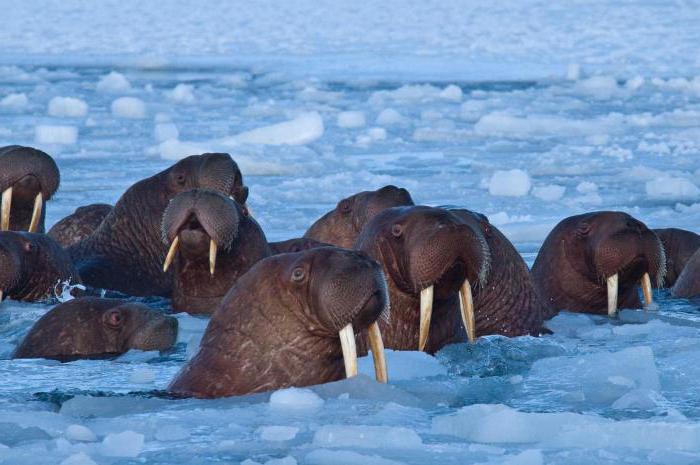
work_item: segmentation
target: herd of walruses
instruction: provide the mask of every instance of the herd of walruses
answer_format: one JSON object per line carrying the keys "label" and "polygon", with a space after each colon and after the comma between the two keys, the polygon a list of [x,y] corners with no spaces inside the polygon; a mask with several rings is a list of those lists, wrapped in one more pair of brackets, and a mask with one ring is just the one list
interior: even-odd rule
{"label": "herd of walruses", "polygon": [[[59,188],[60,174],[52,157],[32,147],[10,146],[0,148],[1,231],[0,236],[0,300],[52,301],[69,283],[76,298],[57,305],[36,322],[14,353],[15,358],[49,358],[64,361],[115,356],[131,349],[166,350],[175,345],[178,320],[128,297],[157,296],[169,298],[174,311],[212,315],[197,354],[183,367],[167,389],[175,396],[220,397],[335,381],[357,373],[357,355],[372,352],[377,379],[385,383],[388,377],[383,348],[436,352],[447,344],[470,341],[486,334],[538,336],[548,331],[542,324],[561,310],[615,315],[619,308],[641,308],[639,286],[647,304],[652,300],[652,287],[669,287],[672,297],[700,296],[700,235],[677,229],[651,229],[626,213],[606,211],[588,213],[563,219],[546,238],[531,270],[508,239],[483,215],[466,209],[415,205],[407,189],[390,186],[349,196],[310,226],[304,237],[270,243],[247,207],[248,189],[236,162],[226,153],[192,155],[128,188],[115,205],[97,204],[81,207],[45,232],[45,205]],[[118,300],[99,297],[106,289],[124,297]]]}

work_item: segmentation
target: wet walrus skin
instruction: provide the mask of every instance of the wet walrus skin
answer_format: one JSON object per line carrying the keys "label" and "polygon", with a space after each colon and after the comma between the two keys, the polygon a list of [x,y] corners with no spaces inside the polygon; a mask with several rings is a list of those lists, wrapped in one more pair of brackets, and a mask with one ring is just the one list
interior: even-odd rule
{"label": "wet walrus skin", "polygon": [[79,274],[66,251],[59,246],[55,241],[46,235],[21,232],[6,231],[0,233],[0,293],[3,298],[32,302],[49,300],[62,292],[64,285],[81,283]]}
{"label": "wet walrus skin", "polygon": [[179,193],[196,188],[204,188],[217,191],[227,196],[231,196],[241,203],[245,203],[248,193],[237,165],[228,154],[204,154],[185,158],[169,168],[151,177],[138,182],[129,188],[122,196],[113,209],[91,236],[68,249],[85,284],[94,288],[109,289],[136,296],[171,296],[173,282],[172,273],[163,273],[162,268],[167,249],[161,238],[161,223],[163,214],[170,200]]}
{"label": "wet walrus skin", "polygon": [[658,236],[641,222],[625,213],[604,211],[583,214],[564,219],[553,229],[545,240],[532,267],[531,274],[539,295],[547,307],[545,318],[550,318],[561,310],[600,314],[608,314],[608,298],[606,280],[614,275],[618,275],[618,308],[640,308],[642,304],[638,292],[640,280],[648,272],[652,282],[658,285],[665,274],[666,261],[663,247]]}
{"label": "wet walrus skin", "polygon": [[343,357],[338,332],[351,322],[355,332],[361,332],[387,311],[388,299],[384,278],[378,264],[362,253],[331,247],[322,247],[301,252],[275,255],[259,262],[232,287],[207,327],[198,353],[180,372],[168,388],[172,394],[207,398],[240,395],[294,386],[299,387],[339,380],[345,377]]}
{"label": "wet walrus skin", "polygon": [[165,350],[173,346],[177,337],[177,320],[140,304],[121,300],[84,297],[63,303],[53,308],[37,321],[13,354],[13,358],[45,358],[63,361],[68,361],[84,358],[99,358],[119,355],[131,349],[145,350]]}
{"label": "wet walrus skin", "polygon": [[695,298],[700,296],[700,250],[698,250],[690,257],[671,290],[671,296],[679,298]]}
{"label": "wet walrus skin", "polygon": [[[58,168],[53,158],[44,152],[30,147],[13,145],[0,148],[0,194],[2,194],[2,204],[0,208],[1,215],[0,230],[23,231],[43,233],[45,229],[45,202],[51,199],[59,187],[60,181],[60,176]],[[34,224],[31,223],[34,216]]]}
{"label": "wet walrus skin", "polygon": [[674,228],[667,228],[665,229],[655,229],[653,230],[661,240],[664,247],[666,258],[666,274],[663,281],[663,287],[668,288],[673,287],[688,262],[693,255],[700,247],[700,235],[690,231]]}
{"label": "wet walrus skin", "polygon": [[67,248],[87,238],[98,228],[101,223],[112,211],[114,207],[108,204],[93,204],[77,208],[74,213],[62,219],[51,227],[47,234],[59,243],[62,247]]}
{"label": "wet walrus skin", "polygon": [[283,241],[271,242],[270,245],[273,254],[288,253],[293,253],[311,249],[330,245],[332,244],[324,243],[313,239],[301,237],[303,238],[296,238]]}

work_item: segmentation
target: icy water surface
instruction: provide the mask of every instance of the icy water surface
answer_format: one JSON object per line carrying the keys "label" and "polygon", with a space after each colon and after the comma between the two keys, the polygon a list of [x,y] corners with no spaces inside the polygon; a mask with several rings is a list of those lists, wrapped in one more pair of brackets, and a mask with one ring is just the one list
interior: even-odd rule
{"label": "icy water surface", "polygon": [[[227,67],[147,69],[135,68],[7,66],[0,69],[0,144],[33,144],[55,156],[62,173],[61,189],[48,206],[49,226],[84,203],[114,202],[131,183],[165,168],[186,154],[217,150],[230,152],[239,163],[251,191],[250,205],[271,241],[300,236],[312,221],[351,193],[392,183],[409,189],[418,203],[465,206],[484,213],[507,234],[531,264],[544,237],[562,217],[596,209],[619,209],[632,213],[652,227],[676,226],[696,230],[700,213],[700,189],[696,186],[700,132],[700,82],[694,76],[619,78],[571,73],[570,78],[504,81],[326,79],[291,77],[281,70]],[[700,367],[700,310],[696,303],[673,300],[659,292],[657,310],[623,312],[619,320],[564,313],[548,323],[554,334],[540,338],[483,338],[474,345],[451,345],[434,358],[418,353],[390,353],[390,386],[379,386],[366,377],[308,389],[213,401],[171,400],[159,393],[197,347],[207,320],[181,315],[178,345],[172,353],[130,353],[112,361],[80,361],[64,364],[49,361],[8,359],[16,344],[49,306],[5,302],[0,309],[0,463],[64,464],[194,463],[347,464],[502,463],[507,464],[700,463]],[[168,302],[149,302],[162,309]]]}

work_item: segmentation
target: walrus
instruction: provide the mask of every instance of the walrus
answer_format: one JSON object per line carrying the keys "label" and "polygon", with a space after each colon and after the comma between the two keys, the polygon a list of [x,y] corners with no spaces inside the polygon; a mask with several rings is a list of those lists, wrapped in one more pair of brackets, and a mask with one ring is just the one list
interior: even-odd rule
{"label": "walrus", "polygon": [[386,366],[381,338],[376,321],[388,311],[389,301],[385,281],[379,265],[364,254],[334,247],[322,247],[295,253],[278,254],[261,260],[236,282],[212,317],[203,337],[199,351],[174,378],[168,389],[174,395],[207,398],[240,395],[278,389],[292,386],[299,387],[339,380],[357,373],[355,334],[368,330],[378,379],[386,383]]}
{"label": "walrus", "polygon": [[52,239],[44,234],[8,231],[0,232],[0,302],[5,297],[21,301],[43,301],[48,300],[61,294],[64,286],[80,284],[81,280],[79,274],[66,251]]}
{"label": "walrus", "polygon": [[363,227],[377,214],[385,209],[393,207],[415,205],[408,190],[389,185],[374,191],[365,191],[355,194],[340,201],[334,210],[327,213],[317,220],[305,233],[303,237],[345,248],[352,248]]}
{"label": "walrus", "polygon": [[164,263],[164,272],[172,266],[174,273],[172,305],[175,310],[193,313],[213,313],[236,280],[260,260],[272,254],[264,233],[256,221],[248,215],[248,211],[235,201],[214,191],[196,189],[176,195],[165,210],[162,222],[162,237],[169,250]]}
{"label": "walrus", "polygon": [[313,239],[301,237],[303,238],[296,238],[285,240],[286,241],[270,242],[269,244],[273,254],[287,253],[291,253],[332,245],[325,243]]}
{"label": "walrus", "polygon": [[667,288],[673,287],[691,257],[700,247],[700,235],[690,231],[674,228],[668,228],[664,229],[652,229],[660,239],[664,248],[666,259],[666,274],[663,280],[662,287]]}
{"label": "walrus", "polygon": [[83,297],[60,304],[41,317],[33,326],[13,354],[13,358],[43,358],[59,360],[63,362],[86,358],[103,358],[112,357],[126,352],[132,348],[145,351],[166,350],[174,345],[177,337],[178,325],[177,319],[165,315],[142,304],[114,299],[105,299],[93,297]]}
{"label": "walrus", "polygon": [[679,298],[692,298],[700,296],[700,248],[688,260],[684,268],[678,277],[675,283],[671,289],[671,296]]}
{"label": "walrus", "polygon": [[228,154],[211,153],[184,158],[169,168],[149,178],[139,181],[127,190],[92,235],[68,249],[85,284],[94,288],[109,289],[135,296],[171,296],[173,282],[172,273],[162,273],[162,265],[168,249],[161,239],[161,223],[163,214],[170,200],[179,193],[196,188],[210,189],[232,197],[244,205],[248,195],[248,188],[243,185],[242,175],[236,163]]}
{"label": "walrus", "polygon": [[652,303],[652,278],[657,285],[661,283],[666,271],[666,262],[664,248],[658,236],[640,221],[625,213],[612,211],[598,211],[570,217],[563,220],[552,230],[545,240],[532,267],[531,275],[541,298],[547,307],[545,318],[549,318],[561,310],[590,313],[616,315],[618,308],[640,308],[641,304],[637,290],[641,280],[646,303]]}
{"label": "walrus", "polygon": [[113,210],[113,205],[99,203],[80,207],[76,209],[74,213],[62,219],[51,227],[47,234],[59,243],[62,247],[67,248],[87,238],[98,228],[101,223]]}
{"label": "walrus", "polygon": [[387,209],[376,215],[364,228],[354,246],[382,264],[388,283],[391,305],[391,311],[388,321],[379,323],[386,347],[399,350],[419,350],[434,353],[447,344],[466,341],[468,333],[473,339],[476,328],[472,295],[475,289],[482,288],[488,276],[491,259],[488,243],[479,229],[445,209],[425,206],[407,206]]}
{"label": "walrus", "polygon": [[0,147],[0,190],[2,194],[0,208],[0,231],[23,231],[43,233],[45,229],[44,225],[45,217],[44,203],[50,199],[58,189],[60,181],[60,174],[57,166],[53,158],[44,152],[34,148],[15,145]]}

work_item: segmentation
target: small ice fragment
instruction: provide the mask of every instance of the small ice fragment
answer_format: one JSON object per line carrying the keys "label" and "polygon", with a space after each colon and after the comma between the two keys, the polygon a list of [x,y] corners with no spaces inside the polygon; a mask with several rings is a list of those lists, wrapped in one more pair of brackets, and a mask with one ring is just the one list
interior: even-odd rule
{"label": "small ice fragment", "polygon": [[40,125],[35,127],[35,141],[40,144],[72,145],[76,143],[78,138],[78,128],[71,126]]}
{"label": "small ice fragment", "polygon": [[446,87],[440,92],[440,98],[451,101],[458,102],[462,100],[463,94],[462,89],[454,84],[451,84]]}
{"label": "small ice fragment", "polygon": [[163,142],[170,139],[174,139],[177,140],[179,136],[179,132],[177,126],[171,123],[157,123],[154,129],[154,136],[157,142]]}
{"label": "small ice fragment", "polygon": [[65,432],[65,437],[70,440],[77,441],[88,442],[92,442],[97,441],[96,435],[88,428],[84,426],[76,424],[73,424],[68,426]]}
{"label": "small ice fragment", "polygon": [[122,97],[112,101],[111,108],[112,114],[118,117],[132,119],[142,119],[146,117],[146,108],[143,101],[134,97]]}
{"label": "small ice fragment", "polygon": [[88,111],[88,104],[81,99],[69,97],[55,97],[50,100],[48,107],[48,113],[50,116],[61,117],[84,117]]}
{"label": "small ice fragment", "polygon": [[527,195],[531,188],[531,180],[529,175],[526,171],[519,169],[513,169],[511,170],[499,170],[494,173],[491,178],[488,185],[489,193],[495,196],[508,196],[517,197]]}
{"label": "small ice fragment", "polygon": [[167,94],[169,99],[176,102],[189,104],[195,102],[194,90],[194,86],[182,83],[177,85],[174,89]]}
{"label": "small ice fragment", "polygon": [[97,463],[91,459],[92,458],[83,452],[78,452],[68,457],[61,462],[60,461],[60,465],[97,465]]}
{"label": "small ice fragment", "polygon": [[236,143],[270,145],[305,145],[318,139],[324,134],[324,124],[321,115],[317,112],[311,112],[302,114],[292,120],[258,128],[238,134],[229,140],[224,140],[224,143]]}
{"label": "small ice fragment", "polygon": [[323,399],[319,397],[316,393],[308,389],[298,388],[288,388],[273,392],[270,398],[270,406],[276,408],[299,409],[316,409],[321,407],[324,403]]}
{"label": "small ice fragment", "polygon": [[556,185],[548,185],[542,186],[534,187],[532,191],[532,195],[544,201],[548,202],[560,200],[563,197],[567,187]]}
{"label": "small ice fragment", "polygon": [[102,446],[101,451],[103,455],[111,457],[137,457],[141,452],[144,445],[144,435],[142,434],[131,431],[125,431],[121,433],[112,433],[107,435],[102,442]]}
{"label": "small ice fragment", "polygon": [[13,110],[19,110],[25,108],[28,104],[28,99],[25,93],[13,93],[7,95],[0,100],[0,108],[3,108]]}
{"label": "small ice fragment", "polygon": [[404,121],[404,117],[400,113],[394,109],[390,108],[386,108],[379,113],[376,120],[376,124],[383,126],[391,126],[400,124]]}
{"label": "small ice fragment", "polygon": [[364,113],[360,111],[347,111],[343,112],[340,112],[337,117],[337,125],[342,128],[359,128],[365,126],[366,122]]}
{"label": "small ice fragment", "polygon": [[101,78],[100,79],[97,84],[97,92],[109,92],[114,93],[119,92],[123,92],[127,91],[131,89],[131,85],[127,79],[123,74],[114,71]]}
{"label": "small ice fragment", "polygon": [[258,429],[261,439],[267,441],[287,441],[295,438],[299,431],[299,427],[283,426],[263,426]]}

